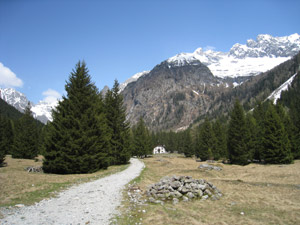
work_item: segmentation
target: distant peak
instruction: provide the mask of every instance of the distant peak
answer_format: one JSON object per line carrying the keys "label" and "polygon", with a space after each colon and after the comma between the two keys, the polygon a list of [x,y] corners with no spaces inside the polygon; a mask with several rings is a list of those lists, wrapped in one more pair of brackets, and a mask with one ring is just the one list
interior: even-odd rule
{"label": "distant peak", "polygon": [[128,84],[134,82],[139,79],[139,78],[148,74],[149,73],[151,72],[149,71],[142,71],[144,72],[140,72],[135,74],[124,82],[120,84],[120,92],[122,92]]}
{"label": "distant peak", "polygon": [[257,36],[257,40],[270,40],[274,37],[268,34],[260,34]]}
{"label": "distant peak", "polygon": [[197,48],[194,52],[194,54],[199,54],[199,55],[203,54],[203,50],[200,46],[200,48]]}

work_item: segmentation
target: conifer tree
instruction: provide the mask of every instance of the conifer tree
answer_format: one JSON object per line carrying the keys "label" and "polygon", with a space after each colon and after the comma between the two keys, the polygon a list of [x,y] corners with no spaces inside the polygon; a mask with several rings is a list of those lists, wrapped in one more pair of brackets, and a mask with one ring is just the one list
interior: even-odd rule
{"label": "conifer tree", "polygon": [[[290,118],[294,125],[293,129],[294,135],[292,142],[293,146],[293,155],[295,159],[300,159],[300,72],[298,72],[292,84],[292,89],[291,93],[292,97],[291,96],[290,111]],[[298,59],[300,56],[300,54],[298,54]]]}
{"label": "conifer tree", "polygon": [[262,140],[263,149],[262,153],[262,157],[266,163],[272,163],[276,164],[287,163],[291,163],[293,159],[291,152],[290,142],[289,141],[288,136],[284,128],[283,124],[278,115],[274,107],[271,103],[268,108],[264,122],[264,131]]}
{"label": "conifer tree", "polygon": [[1,167],[5,159],[5,152],[6,154],[5,145],[5,119],[0,113],[0,165]]}
{"label": "conifer tree", "polygon": [[141,117],[135,128],[133,128],[133,146],[132,153],[134,156],[143,157],[151,153],[151,142],[148,129],[146,127],[143,119]]}
{"label": "conifer tree", "polygon": [[124,106],[123,100],[123,96],[119,92],[119,84],[116,79],[112,90],[108,90],[105,97],[105,109],[108,126],[109,131],[111,135],[110,144],[110,151],[109,156],[110,160],[110,164],[124,164],[128,163],[131,154],[130,150],[129,135],[129,124],[126,120],[126,112]]}
{"label": "conifer tree", "polygon": [[223,126],[222,125],[219,119],[213,124],[213,132],[216,139],[215,147],[215,151],[213,152],[214,158],[214,159],[218,160],[220,158],[228,158],[227,150],[226,135],[226,128]]}
{"label": "conifer tree", "polygon": [[263,150],[262,139],[264,131],[264,121],[266,117],[266,112],[268,107],[269,101],[268,101],[262,104],[260,101],[255,108],[253,112],[253,118],[254,118],[257,130],[256,133],[256,146],[254,152],[252,152],[252,158],[256,160],[261,161],[261,153]]}
{"label": "conifer tree", "polygon": [[231,162],[231,163],[235,164],[244,165],[248,164],[248,162],[249,154],[247,150],[246,135],[247,131],[246,127],[245,114],[243,109],[238,100],[236,100],[233,110],[231,113],[231,115],[228,130],[228,148],[229,158]]}
{"label": "conifer tree", "polygon": [[195,153],[198,158],[199,156],[201,160],[205,161],[205,160],[213,158],[213,152],[215,152],[216,146],[216,141],[212,128],[211,123],[210,123],[207,118],[204,123],[201,126],[199,132],[198,143],[197,141],[196,146]]}
{"label": "conifer tree", "polygon": [[15,131],[15,137],[13,146],[12,157],[15,158],[19,158],[32,159],[38,155],[38,135],[37,124],[35,120],[33,118],[29,102],[28,105],[25,110],[24,115],[16,122]]}
{"label": "conifer tree", "polygon": [[293,155],[293,158],[297,159],[296,158],[300,157],[300,147],[297,142],[297,135],[299,135],[299,132],[297,132],[297,128],[295,124],[292,121],[289,114],[286,112],[281,102],[277,102],[276,106],[275,107],[276,111],[278,114],[280,119],[283,124],[285,130],[288,136],[289,142],[290,140],[291,151]]}
{"label": "conifer tree", "polygon": [[0,142],[0,166],[2,166],[5,160],[5,150],[4,152],[3,148],[1,148],[2,146]]}
{"label": "conifer tree", "polygon": [[259,129],[254,118],[251,113],[248,113],[246,116],[246,128],[247,128],[245,136],[246,138],[246,142],[247,150],[249,154],[249,159],[254,159],[259,160],[259,155],[258,157],[257,149],[259,149],[259,140],[258,133]]}
{"label": "conifer tree", "polygon": [[190,132],[190,130],[185,130],[187,131],[182,132],[182,139],[181,137],[182,143],[182,151],[186,157],[191,157],[195,154],[194,153],[192,146],[193,146],[192,144],[192,140]]}
{"label": "conifer tree", "polygon": [[56,109],[52,111],[53,120],[48,126],[45,138],[45,159],[43,163],[43,168],[45,172],[62,174],[79,173],[88,173],[96,171],[103,168],[107,168],[108,164],[107,157],[107,139],[105,125],[105,118],[103,106],[96,87],[92,82],[85,63],[79,61],[71,73],[65,87],[67,94],[59,103]]}
{"label": "conifer tree", "polygon": [[[3,115],[2,116],[0,111],[0,146],[1,150],[0,151],[3,151],[3,154],[12,154],[12,151],[14,139],[13,125],[13,121]],[[1,112],[1,108],[0,110]]]}

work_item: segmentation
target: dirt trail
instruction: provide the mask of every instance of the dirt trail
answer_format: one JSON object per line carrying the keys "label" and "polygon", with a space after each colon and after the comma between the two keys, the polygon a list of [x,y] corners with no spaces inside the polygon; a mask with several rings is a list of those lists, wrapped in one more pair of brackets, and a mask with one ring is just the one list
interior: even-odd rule
{"label": "dirt trail", "polygon": [[109,220],[116,214],[118,213],[117,208],[121,203],[122,197],[122,191],[126,184],[138,176],[144,167],[144,163],[136,159],[130,159],[131,165],[126,170],[94,181],[74,186],[67,190],[62,192],[55,198],[44,200],[32,206],[24,207],[10,211],[4,212],[4,218],[0,220],[0,224],[7,224],[11,225],[16,224],[28,224],[32,225],[47,224],[73,225],[86,224],[100,224],[102,225],[109,224]]}

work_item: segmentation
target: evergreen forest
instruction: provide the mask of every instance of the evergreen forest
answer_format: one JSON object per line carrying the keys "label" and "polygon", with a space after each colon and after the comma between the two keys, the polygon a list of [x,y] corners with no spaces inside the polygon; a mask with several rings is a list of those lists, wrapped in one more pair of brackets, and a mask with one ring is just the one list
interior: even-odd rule
{"label": "evergreen forest", "polygon": [[23,115],[0,99],[1,106],[0,117],[0,164],[4,164],[5,156],[8,154],[15,158],[33,159],[39,155],[44,155],[43,168],[44,172],[60,174],[89,173],[114,165],[127,164],[131,156],[146,157],[152,154],[152,149],[158,145],[164,146],[168,152],[182,153],[187,157],[195,157],[204,160],[222,160],[228,163],[243,165],[253,162],[272,164],[287,164],[300,157],[300,75],[296,76],[289,90],[282,93],[282,97],[275,106],[271,101],[258,102],[255,107],[249,110],[248,106],[243,106],[237,98],[228,115],[215,118],[207,116],[201,124],[191,126],[186,130],[178,132],[170,131],[153,132],[147,128],[142,118],[132,127],[126,119],[126,112],[123,105],[123,98],[119,89],[119,84],[116,79],[113,87],[103,95],[94,84],[85,63],[79,61],[70,74],[69,79],[65,85],[66,95],[60,100],[56,109],[52,111],[53,121],[44,125],[33,118],[29,104]]}

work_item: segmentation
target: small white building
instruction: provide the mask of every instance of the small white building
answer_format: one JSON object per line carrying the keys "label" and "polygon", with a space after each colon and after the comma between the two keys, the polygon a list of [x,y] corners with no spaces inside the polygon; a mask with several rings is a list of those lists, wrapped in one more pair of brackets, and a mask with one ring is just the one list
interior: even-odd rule
{"label": "small white building", "polygon": [[164,147],[162,146],[158,146],[153,149],[153,154],[158,154],[167,153]]}

